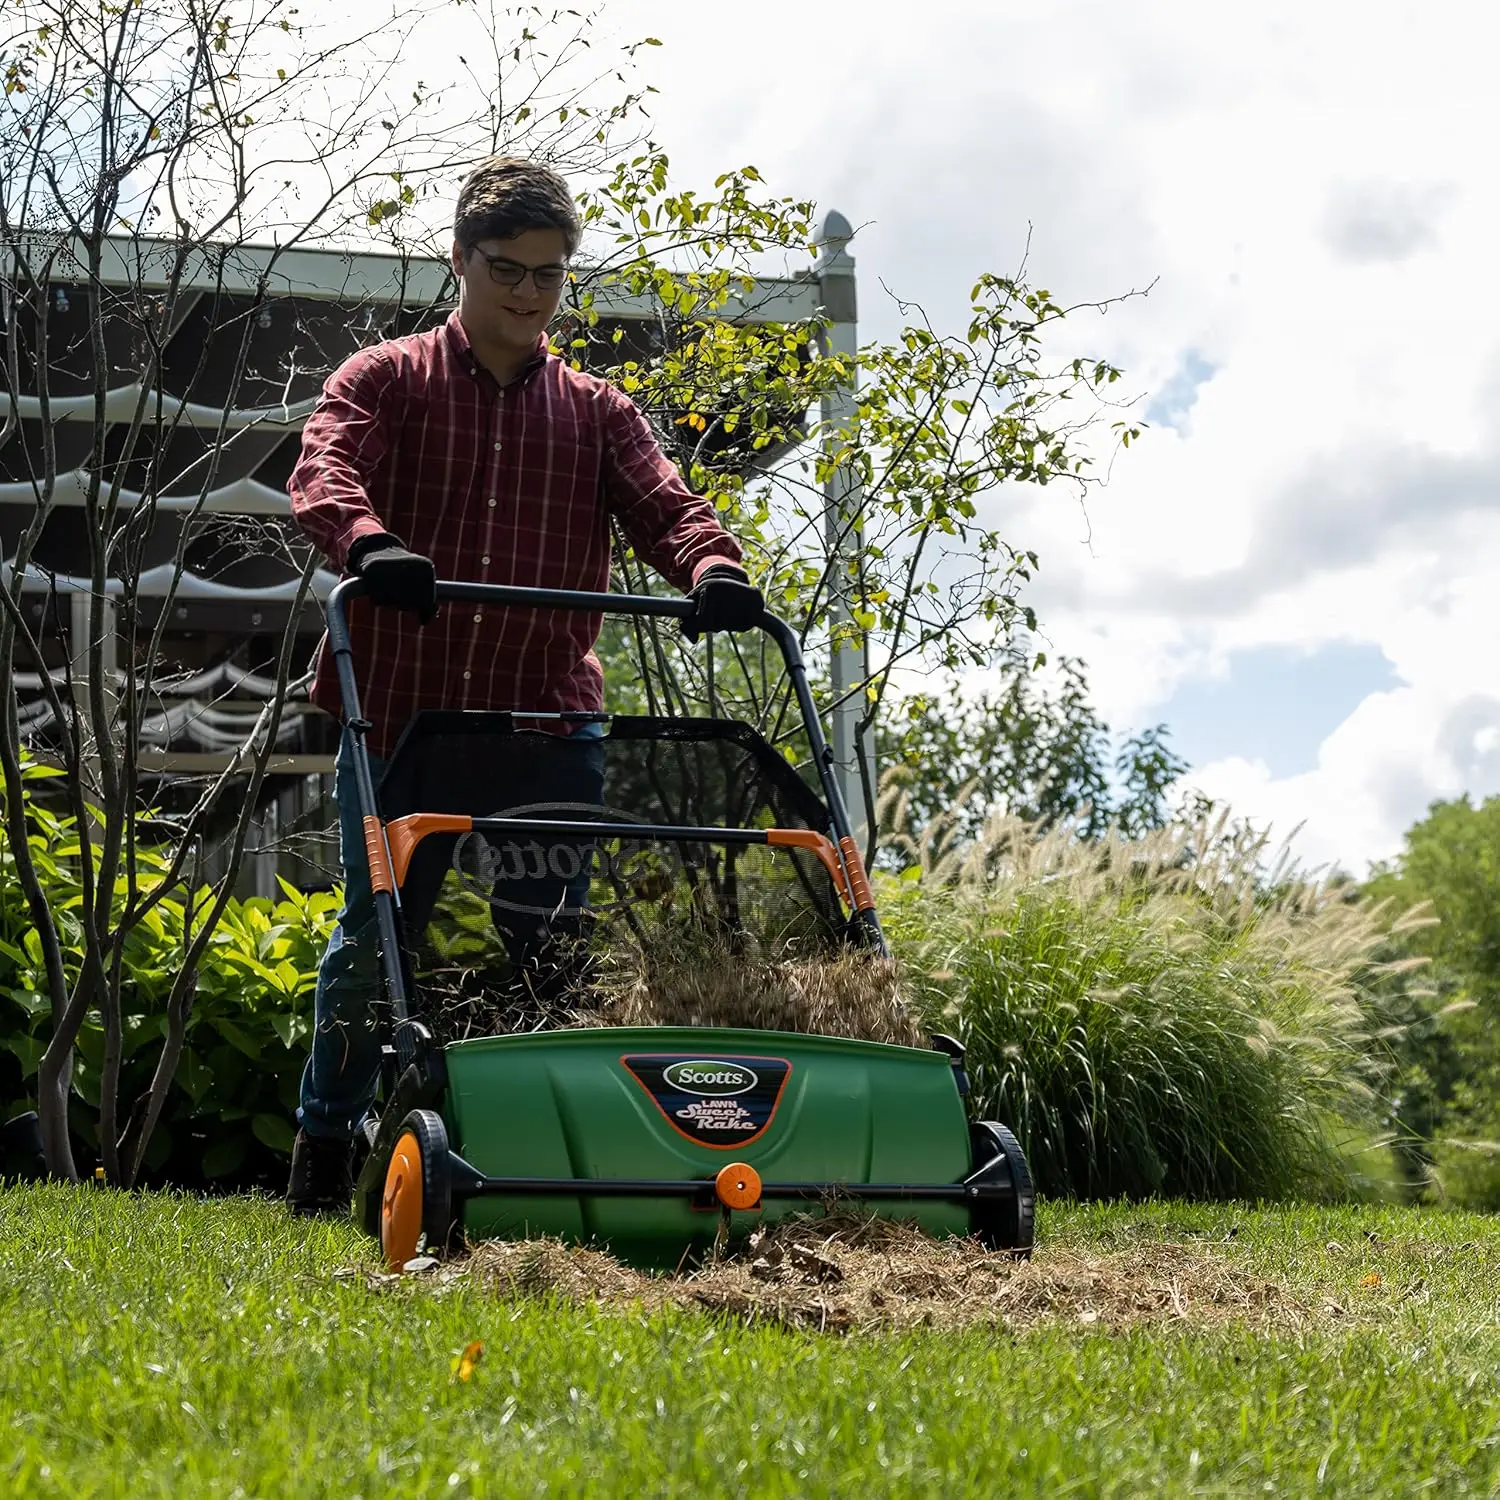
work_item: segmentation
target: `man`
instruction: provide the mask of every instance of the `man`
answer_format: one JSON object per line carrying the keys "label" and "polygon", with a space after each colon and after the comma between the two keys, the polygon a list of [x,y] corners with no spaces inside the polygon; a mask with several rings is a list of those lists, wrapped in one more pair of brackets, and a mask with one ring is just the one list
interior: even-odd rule
{"label": "man", "polygon": [[[740,567],[740,549],[662,453],[643,415],[622,393],[548,353],[546,329],[558,306],[581,230],[571,195],[563,179],[536,163],[497,156],[477,166],[459,190],[451,255],[459,290],[458,308],[441,328],[361,350],[331,376],[304,430],[301,456],[289,482],[293,516],[333,563],[365,580],[372,609],[356,602],[349,624],[376,781],[402,729],[419,709],[430,707],[588,712],[602,707],[602,676],[593,649],[601,619],[582,613],[435,605],[436,577],[521,586],[604,591],[609,581],[611,520],[618,524],[639,555],[697,602],[699,630],[741,630],[758,623],[763,601]],[[288,1201],[295,1212],[343,1211],[349,1205],[352,1138],[374,1098],[380,1041],[370,1005],[378,983],[373,903],[345,733],[335,769],[346,902],[318,972],[312,1052],[304,1074]],[[339,700],[332,656],[320,649],[312,698],[335,713]],[[589,764],[602,779],[602,753]]]}

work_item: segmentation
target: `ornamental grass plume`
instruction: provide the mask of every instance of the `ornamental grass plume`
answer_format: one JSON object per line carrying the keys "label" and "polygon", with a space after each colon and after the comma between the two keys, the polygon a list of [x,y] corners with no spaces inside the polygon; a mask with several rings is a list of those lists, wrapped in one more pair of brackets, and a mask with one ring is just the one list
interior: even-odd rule
{"label": "ornamental grass plume", "polygon": [[1045,830],[1004,815],[991,818],[979,838],[958,848],[945,843],[941,827],[903,844],[916,863],[901,877],[881,881],[885,923],[928,1024],[967,1044],[974,1116],[1007,1122],[1019,1136],[1041,1191],[1080,1197],[1280,1198],[1352,1195],[1389,1172],[1383,1090],[1390,1076],[1392,1028],[1384,1023],[1390,991],[1411,984],[1411,960],[1390,961],[1393,937],[1418,915],[1398,919],[1388,907],[1358,904],[1340,881],[1303,874],[1289,851],[1220,813],[1132,840],[1115,833],[1085,841],[1068,825]]}

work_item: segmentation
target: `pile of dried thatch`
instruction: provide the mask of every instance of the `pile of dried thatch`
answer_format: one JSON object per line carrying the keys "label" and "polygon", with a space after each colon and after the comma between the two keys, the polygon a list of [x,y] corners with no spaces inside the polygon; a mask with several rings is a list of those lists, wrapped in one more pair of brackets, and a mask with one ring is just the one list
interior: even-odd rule
{"label": "pile of dried thatch", "polygon": [[637,953],[596,980],[593,1003],[574,1018],[572,1025],[647,1026],[665,1025],[749,1028],[846,1037],[910,1046],[926,1046],[926,1035],[906,997],[897,962],[851,951],[833,956],[774,959],[693,950]]}
{"label": "pile of dried thatch", "polygon": [[[746,1247],[684,1274],[654,1275],[629,1268],[606,1253],[547,1240],[483,1242],[452,1263],[420,1262],[417,1283],[478,1279],[504,1297],[552,1296],[624,1310],[674,1307],[711,1311],[742,1321],[838,1333],[895,1328],[988,1326],[1022,1329],[1049,1322],[1113,1330],[1161,1320],[1199,1325],[1238,1320],[1260,1328],[1301,1327],[1331,1311],[1305,1305],[1283,1287],[1246,1273],[1209,1246],[1154,1242],[1110,1252],[1044,1247],[1027,1263],[984,1250],[971,1240],[932,1240],[908,1223],[843,1216],[793,1218],[755,1234]],[[405,1278],[374,1272],[371,1284],[393,1288]]]}
{"label": "pile of dried thatch", "polygon": [[666,1025],[745,1028],[848,1037],[901,1045],[926,1046],[927,1035],[908,999],[898,963],[854,951],[804,956],[772,956],[756,951],[744,952],[698,933],[688,936],[678,933],[611,947],[577,966],[584,980],[567,999],[550,998],[542,987],[515,980],[501,984],[480,969],[451,968],[431,976],[422,986],[423,1016],[444,1043],[484,1035],[558,1027]]}

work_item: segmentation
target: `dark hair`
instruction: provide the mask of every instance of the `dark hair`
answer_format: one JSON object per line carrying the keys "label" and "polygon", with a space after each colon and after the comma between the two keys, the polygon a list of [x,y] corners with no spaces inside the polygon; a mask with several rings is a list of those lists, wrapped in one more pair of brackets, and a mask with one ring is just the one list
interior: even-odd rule
{"label": "dark hair", "polygon": [[534,228],[555,228],[563,234],[566,254],[571,257],[582,233],[577,210],[565,179],[541,163],[519,158],[494,156],[477,163],[460,187],[455,211],[454,236],[466,256],[479,239],[490,237],[509,239]]}

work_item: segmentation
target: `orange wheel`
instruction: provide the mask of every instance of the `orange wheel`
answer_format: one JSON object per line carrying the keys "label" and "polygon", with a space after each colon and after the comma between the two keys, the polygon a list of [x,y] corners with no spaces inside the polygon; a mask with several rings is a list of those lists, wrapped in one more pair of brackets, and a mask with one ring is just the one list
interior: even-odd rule
{"label": "orange wheel", "polygon": [[423,1177],[420,1145],[414,1133],[405,1130],[398,1139],[387,1168],[382,1199],[381,1222],[381,1244],[387,1263],[395,1271],[417,1255],[423,1220]]}
{"label": "orange wheel", "polygon": [[380,1237],[385,1258],[391,1269],[400,1270],[424,1245],[429,1254],[438,1254],[447,1248],[452,1226],[448,1137],[441,1117],[431,1110],[414,1110],[405,1118],[387,1166],[381,1198]]}
{"label": "orange wheel", "polygon": [[717,1173],[715,1180],[715,1192],[721,1204],[726,1208],[745,1210],[757,1208],[761,1203],[762,1185],[758,1172],[748,1164],[736,1162],[728,1164]]}

